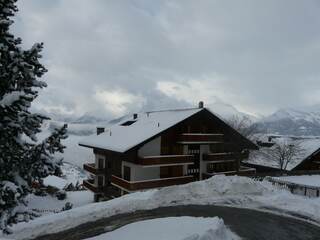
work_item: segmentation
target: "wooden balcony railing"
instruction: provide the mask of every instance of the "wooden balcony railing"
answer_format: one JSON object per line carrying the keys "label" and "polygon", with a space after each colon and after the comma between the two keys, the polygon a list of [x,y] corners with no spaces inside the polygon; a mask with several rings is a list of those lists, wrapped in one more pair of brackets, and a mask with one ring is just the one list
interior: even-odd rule
{"label": "wooden balcony railing", "polygon": [[95,193],[102,193],[104,189],[103,188],[102,186],[97,186],[94,184],[94,180],[84,180],[83,182],[83,186],[89,190]]}
{"label": "wooden balcony railing", "polygon": [[96,175],[100,174],[104,174],[105,170],[104,168],[100,169],[102,168],[96,168],[95,163],[88,163],[83,165],[84,170],[85,170],[91,173],[92,174]]}
{"label": "wooden balcony railing", "polygon": [[232,160],[241,160],[247,157],[247,153],[238,153],[228,152],[225,152],[221,153],[217,153],[203,154],[203,160],[206,161],[215,161]]}
{"label": "wooden balcony railing", "polygon": [[241,166],[239,170],[238,175],[243,176],[251,176],[256,174],[256,169],[254,168],[252,168]]}
{"label": "wooden balcony railing", "polygon": [[184,133],[180,135],[179,139],[179,143],[185,143],[194,142],[199,143],[203,142],[214,143],[218,143],[223,142],[223,136],[225,135],[218,133],[214,134],[202,133]]}
{"label": "wooden balcony railing", "polygon": [[161,165],[182,164],[189,164],[194,162],[194,156],[192,155],[160,155],[158,156],[152,156],[140,157],[138,160],[138,164],[147,166],[156,165]]}
{"label": "wooden balcony railing", "polygon": [[227,175],[225,176],[236,175],[237,173],[237,171],[227,171],[223,172],[219,172],[205,173],[202,174],[202,178],[205,179],[209,178],[213,176],[220,175]]}
{"label": "wooden balcony railing", "polygon": [[146,189],[157,188],[169,186],[174,185],[185,184],[194,181],[194,177],[192,176],[185,176],[169,178],[157,179],[152,180],[136,181],[127,181],[122,178],[112,175],[111,180],[111,184],[115,186],[125,190],[129,192],[134,191]]}

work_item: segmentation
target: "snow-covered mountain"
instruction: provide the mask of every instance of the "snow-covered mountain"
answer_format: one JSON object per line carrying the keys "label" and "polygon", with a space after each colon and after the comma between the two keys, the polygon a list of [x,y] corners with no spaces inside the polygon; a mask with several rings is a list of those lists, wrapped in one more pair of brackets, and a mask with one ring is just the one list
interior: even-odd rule
{"label": "snow-covered mountain", "polygon": [[78,118],[73,120],[72,123],[84,124],[93,123],[107,122],[108,120],[105,118],[100,117],[96,116],[93,114],[85,113],[87,114],[85,114]]}
{"label": "snow-covered mountain", "polygon": [[231,119],[235,116],[241,117],[245,117],[249,118],[252,122],[256,122],[257,121],[257,117],[254,116],[240,111],[238,109],[231,105],[226,103],[220,102],[216,102],[212,104],[210,104],[207,106],[206,107],[212,111],[212,112],[217,114],[227,121]]}
{"label": "snow-covered mountain", "polygon": [[264,131],[286,135],[314,135],[312,136],[320,135],[320,108],[313,106],[315,107],[310,107],[302,109],[292,109],[294,108],[281,109],[277,111],[271,115],[261,120],[258,124],[260,129]]}

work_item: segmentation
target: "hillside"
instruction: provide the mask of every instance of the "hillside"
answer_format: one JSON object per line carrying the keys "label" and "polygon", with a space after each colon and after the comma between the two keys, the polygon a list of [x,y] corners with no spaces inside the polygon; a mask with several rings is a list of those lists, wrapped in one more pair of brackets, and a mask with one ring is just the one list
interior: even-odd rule
{"label": "hillside", "polygon": [[257,124],[260,131],[271,133],[275,133],[283,135],[299,135],[297,136],[308,135],[316,136],[320,135],[320,110],[313,108],[307,108],[302,110],[298,109],[281,109],[277,111],[271,115],[261,120]]}

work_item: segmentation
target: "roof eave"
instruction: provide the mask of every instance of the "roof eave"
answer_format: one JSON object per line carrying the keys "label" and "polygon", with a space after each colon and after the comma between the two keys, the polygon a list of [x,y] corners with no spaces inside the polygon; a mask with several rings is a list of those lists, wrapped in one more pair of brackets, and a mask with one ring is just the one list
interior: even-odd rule
{"label": "roof eave", "polygon": [[98,149],[104,151],[108,151],[116,153],[122,153],[120,154],[127,152],[127,150],[125,151],[120,151],[104,148],[98,147],[85,144],[79,143],[77,144],[80,146],[85,147],[93,149]]}

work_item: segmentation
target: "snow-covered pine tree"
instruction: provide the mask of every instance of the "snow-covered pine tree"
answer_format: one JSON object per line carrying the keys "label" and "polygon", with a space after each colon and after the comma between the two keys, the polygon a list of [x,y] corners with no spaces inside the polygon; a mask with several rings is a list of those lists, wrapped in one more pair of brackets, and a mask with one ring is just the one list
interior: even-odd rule
{"label": "snow-covered pine tree", "polygon": [[43,177],[59,172],[60,167],[59,162],[54,157],[54,152],[63,152],[63,146],[59,140],[66,138],[66,126],[55,130],[52,135],[40,143],[37,143],[36,135],[42,130],[40,129],[42,122],[48,118],[39,114],[31,113],[29,109],[33,100],[37,97],[38,93],[37,89],[46,88],[46,83],[38,79],[47,71],[43,65],[39,62],[40,54],[44,44],[35,44],[30,50],[21,50],[21,38],[16,38],[9,32],[9,28],[13,21],[9,18],[13,17],[17,10],[16,3],[17,0],[0,0],[0,230],[8,232],[7,225],[18,221],[27,220],[31,215],[23,208],[24,202],[24,198],[32,189],[33,183],[40,182]]}

